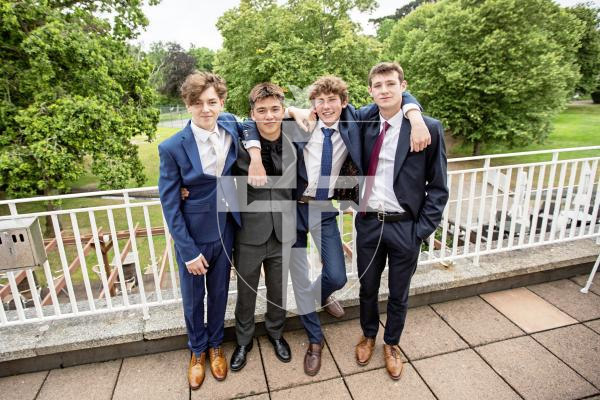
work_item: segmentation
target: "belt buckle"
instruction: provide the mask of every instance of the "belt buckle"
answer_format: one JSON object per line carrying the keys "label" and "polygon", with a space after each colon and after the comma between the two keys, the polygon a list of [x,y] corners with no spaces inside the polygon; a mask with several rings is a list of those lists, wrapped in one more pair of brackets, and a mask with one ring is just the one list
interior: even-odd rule
{"label": "belt buckle", "polygon": [[385,212],[377,212],[377,220],[380,222],[384,222],[385,218]]}

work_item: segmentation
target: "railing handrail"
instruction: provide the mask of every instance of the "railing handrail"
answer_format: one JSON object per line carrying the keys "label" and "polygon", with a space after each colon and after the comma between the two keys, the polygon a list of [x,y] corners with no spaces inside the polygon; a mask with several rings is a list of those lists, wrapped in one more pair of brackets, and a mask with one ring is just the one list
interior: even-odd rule
{"label": "railing handrail", "polygon": [[448,163],[456,162],[481,160],[490,159],[504,158],[518,156],[536,155],[543,154],[563,153],[570,152],[579,151],[600,150],[600,145],[595,146],[590,146],[570,148],[551,149],[522,152],[509,153],[493,154],[476,156],[449,158]]}

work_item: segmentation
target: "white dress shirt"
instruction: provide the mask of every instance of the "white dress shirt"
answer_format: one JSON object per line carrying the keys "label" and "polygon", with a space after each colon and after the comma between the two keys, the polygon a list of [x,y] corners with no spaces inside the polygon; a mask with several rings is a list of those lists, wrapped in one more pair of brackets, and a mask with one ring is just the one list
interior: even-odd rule
{"label": "white dress shirt", "polygon": [[308,182],[307,188],[303,194],[307,196],[315,197],[319,179],[321,172],[321,161],[323,148],[324,136],[321,128],[325,128],[334,129],[335,131],[331,137],[333,147],[332,162],[332,167],[329,182],[329,188],[328,197],[333,197],[335,185],[343,164],[348,154],[347,148],[338,129],[339,121],[335,122],[332,126],[328,127],[320,120],[319,120],[307,144],[304,149],[304,160],[307,172]]}
{"label": "white dress shirt", "polygon": [[214,148],[209,140],[209,135],[217,135],[222,148],[225,160],[232,143],[232,137],[216,124],[213,130],[209,131],[199,127],[192,121],[191,123],[191,127],[198,149],[202,165],[203,173],[216,176],[216,172],[217,156]]}
{"label": "white dress shirt", "polygon": [[[401,110],[387,121],[390,125],[386,133],[379,156],[379,158],[371,194],[367,205],[371,208],[379,211],[394,212],[403,212],[404,210],[400,205],[394,191],[394,171],[395,157],[400,136],[400,131],[403,119],[403,111]],[[380,114],[380,135],[383,129],[385,120]]]}

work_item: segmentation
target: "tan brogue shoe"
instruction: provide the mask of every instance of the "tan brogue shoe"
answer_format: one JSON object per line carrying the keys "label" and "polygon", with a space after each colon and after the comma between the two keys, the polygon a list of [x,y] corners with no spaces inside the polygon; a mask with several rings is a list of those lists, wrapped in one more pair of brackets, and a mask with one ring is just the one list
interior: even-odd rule
{"label": "tan brogue shoe", "polygon": [[400,379],[403,368],[403,365],[401,357],[401,353],[400,349],[398,345],[392,345],[384,344],[383,347],[385,363],[387,371],[392,379],[396,380]]}
{"label": "tan brogue shoe", "polygon": [[221,346],[214,348],[209,348],[209,358],[211,371],[213,376],[216,380],[221,381],[225,379],[227,375],[228,370],[227,363],[223,350]]}
{"label": "tan brogue shoe", "polygon": [[356,360],[359,365],[364,366],[368,364],[373,353],[374,348],[375,344],[375,338],[361,336],[361,339],[357,345],[356,344],[355,350]]}
{"label": "tan brogue shoe", "polygon": [[205,360],[206,354],[205,352],[201,353],[200,357],[196,357],[195,353],[192,353],[188,369],[188,379],[189,385],[192,390],[197,390],[202,384],[204,380],[205,376]]}
{"label": "tan brogue shoe", "polygon": [[321,356],[323,345],[323,343],[319,344],[314,344],[310,343],[308,347],[304,360],[304,370],[307,375],[311,376],[315,376],[319,372],[321,365]]}
{"label": "tan brogue shoe", "polygon": [[345,314],[343,307],[341,305],[333,296],[329,296],[326,300],[325,303],[325,311],[327,312],[334,317],[339,319],[343,317]]}

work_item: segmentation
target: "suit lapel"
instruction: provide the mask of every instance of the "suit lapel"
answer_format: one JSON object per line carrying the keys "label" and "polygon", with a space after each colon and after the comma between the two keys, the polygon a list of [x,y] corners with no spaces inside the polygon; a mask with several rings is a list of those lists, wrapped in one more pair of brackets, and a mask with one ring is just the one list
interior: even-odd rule
{"label": "suit lapel", "polygon": [[411,128],[410,123],[408,119],[404,118],[402,122],[401,128],[399,136],[398,143],[395,156],[394,169],[394,183],[399,175],[400,170],[408,154],[410,147],[410,134]]}
{"label": "suit lapel", "polygon": [[197,144],[192,131],[191,126],[191,122],[188,122],[187,126],[184,128],[182,138],[182,146],[188,157],[194,169],[199,175],[203,175],[203,170]]}
{"label": "suit lapel", "polygon": [[231,135],[231,146],[227,155],[225,161],[224,171],[226,171],[231,168],[231,167],[237,158],[239,147],[238,149],[239,144],[237,130],[237,122],[228,121],[224,120],[218,120],[217,122],[218,126],[224,130],[226,134]]}

